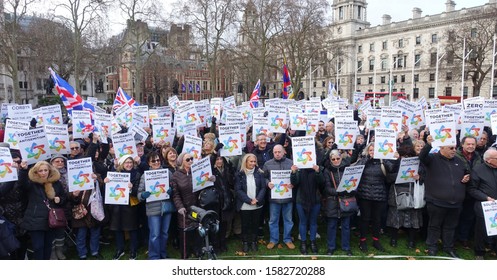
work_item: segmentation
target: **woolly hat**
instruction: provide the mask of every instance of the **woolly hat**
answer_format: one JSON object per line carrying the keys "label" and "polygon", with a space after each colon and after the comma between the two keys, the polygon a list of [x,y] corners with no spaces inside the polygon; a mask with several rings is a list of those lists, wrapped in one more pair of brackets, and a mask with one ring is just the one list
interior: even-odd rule
{"label": "woolly hat", "polygon": [[55,154],[54,156],[53,154],[50,160],[51,165],[53,161],[58,158],[62,158],[64,161],[65,162],[67,163],[67,158],[61,154]]}
{"label": "woolly hat", "polygon": [[178,154],[177,161],[177,166],[181,166],[182,165],[184,156],[188,154],[189,153],[184,152],[182,153],[179,155]]}
{"label": "woolly hat", "polygon": [[129,158],[131,158],[133,160],[132,156],[128,155],[124,155],[126,156],[122,156],[118,161],[118,165],[120,166],[123,165],[125,161]]}

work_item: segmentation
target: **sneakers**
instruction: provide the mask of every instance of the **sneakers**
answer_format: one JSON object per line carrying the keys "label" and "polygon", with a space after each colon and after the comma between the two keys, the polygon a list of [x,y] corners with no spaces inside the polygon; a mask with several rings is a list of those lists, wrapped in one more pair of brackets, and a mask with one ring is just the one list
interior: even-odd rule
{"label": "sneakers", "polygon": [[115,260],[119,260],[123,255],[124,257],[125,252],[123,251],[116,251],[116,252],[112,259]]}
{"label": "sneakers", "polygon": [[288,248],[292,250],[296,248],[294,244],[292,244],[294,243],[290,241],[285,243]]}
{"label": "sneakers", "polygon": [[92,254],[91,258],[97,260],[102,260],[105,258],[99,253],[95,253],[97,254]]}
{"label": "sneakers", "polygon": [[273,242],[269,242],[266,247],[270,250],[274,248],[276,244]]}
{"label": "sneakers", "polygon": [[136,260],[137,256],[137,253],[135,252],[131,252],[129,259],[130,260]]}

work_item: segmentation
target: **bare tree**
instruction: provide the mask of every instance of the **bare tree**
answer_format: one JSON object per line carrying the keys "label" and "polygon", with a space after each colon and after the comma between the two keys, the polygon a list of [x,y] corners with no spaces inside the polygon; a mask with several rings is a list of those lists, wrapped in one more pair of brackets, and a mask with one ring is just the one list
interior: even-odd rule
{"label": "bare tree", "polygon": [[182,2],[182,14],[193,28],[199,36],[203,49],[203,54],[204,58],[207,62],[210,77],[211,91],[211,96],[213,96],[216,89],[216,85],[218,78],[219,54],[227,40],[225,39],[229,36],[229,32],[235,21],[236,15],[236,0],[188,0]]}
{"label": "bare tree", "polygon": [[[13,98],[16,103],[21,103],[20,87],[18,82],[19,80],[19,71],[27,71],[28,64],[20,63],[20,61],[26,62],[26,59],[22,60],[20,56],[25,57],[29,55],[26,43],[26,39],[22,25],[27,16],[27,11],[30,5],[36,2],[36,0],[5,0],[3,2],[6,15],[0,15],[0,64],[4,64],[6,67],[7,73],[0,73],[0,75],[5,75],[13,80]],[[0,12],[4,12],[2,9]]]}
{"label": "bare tree", "polygon": [[[462,53],[464,41],[466,50],[465,57],[471,51],[466,61],[465,70],[467,77],[471,79],[473,86],[473,96],[479,96],[485,79],[492,69],[493,41],[494,36],[497,30],[497,22],[495,19],[497,15],[497,8],[495,7],[488,7],[482,11],[471,11],[466,15],[458,20],[446,32],[446,36],[448,40],[447,47],[447,65],[454,65],[452,60],[457,60],[462,61],[463,57]],[[454,66],[453,71],[461,68],[458,66]],[[455,76],[461,76],[456,74]]]}

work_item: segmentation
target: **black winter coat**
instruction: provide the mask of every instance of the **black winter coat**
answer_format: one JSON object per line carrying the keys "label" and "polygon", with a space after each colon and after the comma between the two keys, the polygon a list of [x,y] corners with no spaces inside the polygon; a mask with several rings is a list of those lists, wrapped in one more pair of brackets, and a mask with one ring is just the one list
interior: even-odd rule
{"label": "black winter coat", "polygon": [[[357,165],[365,165],[357,191],[357,195],[362,199],[374,201],[387,202],[388,192],[386,182],[386,177],[383,173],[381,166],[381,159],[374,159],[367,156],[357,161]],[[394,166],[392,160],[383,160],[383,164],[385,168],[387,175],[393,170]]]}
{"label": "black winter coat", "polygon": [[470,185],[468,189],[468,194],[476,200],[474,206],[474,210],[477,216],[483,217],[483,213],[481,203],[483,201],[487,201],[487,197],[497,199],[497,169],[491,167],[486,164],[480,164],[473,168],[471,175],[471,181]]}
{"label": "black winter coat", "polygon": [[[236,206],[236,210],[239,211],[244,203],[250,204],[252,199],[248,197],[247,192],[247,177],[244,171],[238,171],[235,177],[235,184]],[[254,177],[256,185],[256,192],[257,206],[261,206],[264,204],[266,191],[265,179],[262,171],[260,171],[256,166],[256,170],[254,172]]]}
{"label": "black winter coat", "polygon": [[[327,169],[324,169],[323,173],[325,181],[325,185],[324,194],[326,198],[326,202],[324,212],[326,217],[333,218],[345,217],[354,215],[356,212],[341,212],[338,199],[343,198],[355,197],[355,190],[349,193],[345,191],[343,192],[337,192],[335,186],[338,187],[344,172],[345,168],[350,165],[348,161],[344,159],[338,167],[332,166],[334,165],[329,165]],[[330,175],[333,173],[333,176]]]}
{"label": "black winter coat", "polygon": [[[110,205],[110,224],[109,226],[110,230],[116,231],[118,230],[129,231],[138,229],[138,205],[132,207],[129,201],[127,205]],[[133,185],[130,191],[130,196],[136,197],[138,189],[141,175],[134,167],[130,172],[130,181]]]}

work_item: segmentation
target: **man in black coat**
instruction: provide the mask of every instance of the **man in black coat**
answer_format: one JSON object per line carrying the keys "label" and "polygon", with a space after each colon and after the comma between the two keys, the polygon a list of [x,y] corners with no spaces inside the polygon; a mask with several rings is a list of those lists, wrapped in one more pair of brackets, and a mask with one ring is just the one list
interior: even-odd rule
{"label": "man in black coat", "polygon": [[[494,201],[497,197],[497,150],[493,149],[488,149],[483,156],[484,164],[480,164],[474,168],[471,174],[471,183],[468,190],[468,194],[475,199],[474,208],[476,218],[474,244],[475,259],[480,260],[484,260],[485,246],[485,242],[487,238],[485,223],[481,202],[484,201]],[[496,250],[496,241],[495,237],[490,237],[491,239],[494,251]]]}
{"label": "man in black coat", "polygon": [[437,254],[437,245],[438,241],[442,236],[443,246],[443,250],[450,256],[454,258],[459,258],[454,249],[454,237],[466,191],[466,183],[470,180],[469,171],[466,167],[465,163],[459,158],[455,156],[457,148],[453,145],[440,147],[440,152],[433,154],[429,153],[432,148],[433,137],[430,134],[427,138],[427,143],[420,153],[419,158],[426,168],[425,189],[425,194],[426,206],[429,218],[426,243],[428,248],[428,255],[433,256]]}

